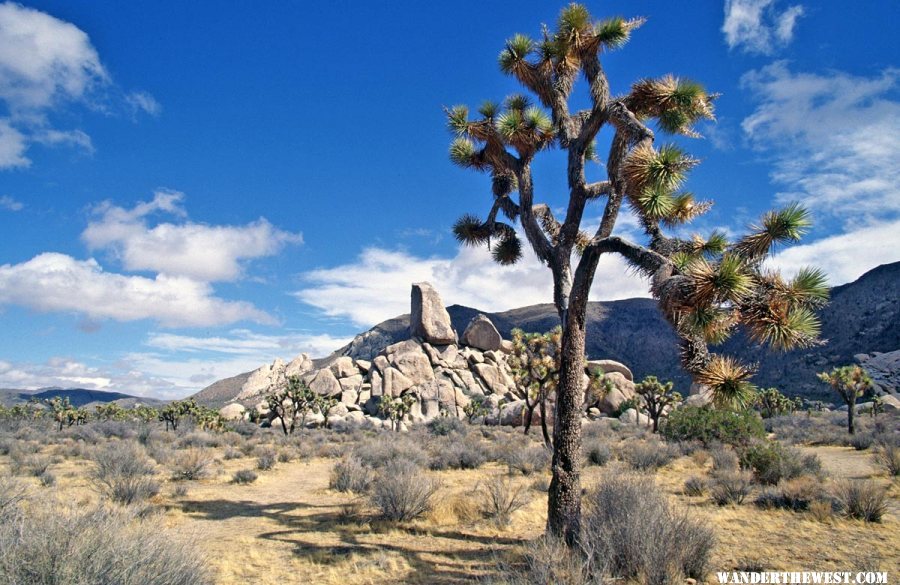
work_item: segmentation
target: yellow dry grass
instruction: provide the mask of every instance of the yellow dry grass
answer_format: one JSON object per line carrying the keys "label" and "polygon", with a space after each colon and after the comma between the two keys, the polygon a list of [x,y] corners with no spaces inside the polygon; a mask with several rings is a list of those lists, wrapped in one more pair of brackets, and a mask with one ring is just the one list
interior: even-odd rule
{"label": "yellow dry grass", "polygon": [[[497,527],[482,516],[477,485],[492,475],[506,473],[506,468],[493,463],[478,470],[438,472],[442,483],[434,509],[418,521],[397,525],[380,522],[363,498],[327,489],[333,460],[319,458],[278,464],[272,471],[260,472],[257,482],[242,486],[230,482],[234,471],[255,467],[255,458],[245,458],[218,461],[215,477],[196,482],[166,482],[157,502],[165,511],[166,523],[174,530],[188,532],[207,554],[221,584],[279,584],[295,582],[351,585],[393,583],[432,584],[469,583],[496,570],[497,559],[516,552],[521,544],[540,535],[546,522],[546,476],[514,477],[515,482],[522,485],[530,503],[514,514],[508,527]],[[681,492],[686,478],[707,473],[711,464],[701,458],[681,457],[657,472],[656,481],[677,506],[685,507],[714,526],[718,541],[711,565],[715,571],[751,566],[775,570],[896,570],[900,565],[900,487],[873,468],[869,454],[838,447],[816,447],[806,449],[819,455],[830,478],[873,478],[889,487],[890,511],[879,525],[837,518],[821,522],[809,513],[758,509],[748,500],[741,506],[716,507],[707,497],[688,497]],[[58,484],[52,488],[67,500],[88,504],[99,499],[85,477],[89,464],[82,460],[65,460],[52,465]],[[607,473],[618,473],[622,468],[614,463],[605,467],[585,467],[584,482],[588,488]],[[173,492],[178,485],[187,485],[187,494],[178,496]],[[7,473],[7,458],[0,456],[0,473]]]}

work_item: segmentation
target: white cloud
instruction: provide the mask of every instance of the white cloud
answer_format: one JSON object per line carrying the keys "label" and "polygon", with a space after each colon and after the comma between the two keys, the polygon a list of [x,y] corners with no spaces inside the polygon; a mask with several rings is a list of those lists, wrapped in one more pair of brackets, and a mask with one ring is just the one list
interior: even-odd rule
{"label": "white cloud", "polygon": [[153,96],[146,92],[132,92],[125,97],[126,101],[132,108],[134,112],[142,111],[152,116],[158,116],[162,109],[161,105],[159,103]]}
{"label": "white cloud", "polygon": [[24,208],[24,204],[10,196],[4,195],[0,197],[0,209],[4,209],[10,211],[14,211],[14,212],[22,210]]}
{"label": "white cloud", "polygon": [[87,34],[76,26],[40,11],[10,2],[0,4],[0,101],[8,112],[8,117],[0,119],[0,170],[30,165],[26,152],[31,143],[75,146],[93,153],[90,137],[80,129],[63,130],[55,129],[49,115],[73,103],[80,103],[96,110],[119,110],[127,106],[132,112],[143,111],[155,116],[161,108],[152,96],[145,92],[136,92],[123,96],[115,86]]}
{"label": "white cloud", "polygon": [[30,161],[25,155],[27,148],[26,138],[22,133],[11,125],[7,119],[0,118],[0,169],[6,169],[20,167],[26,167],[30,165]]}
{"label": "white cloud", "polygon": [[139,203],[130,210],[107,203],[96,209],[97,220],[90,222],[81,237],[92,250],[102,249],[111,250],[127,270],[146,270],[171,275],[185,276],[204,282],[234,280],[242,275],[242,261],[273,255],[288,244],[303,242],[300,235],[279,230],[263,218],[243,226],[213,226],[185,221],[181,223],[160,223],[152,227],[147,224],[148,216],[160,212],[181,217],[187,216],[181,205],[183,194],[170,191],[156,192],[153,201]]}
{"label": "white cloud", "polygon": [[152,319],[167,327],[220,325],[246,320],[272,324],[272,318],[249,303],[223,300],[214,296],[211,286],[182,276],[158,275],[154,278],[106,273],[94,259],[80,261],[66,255],[55,253],[43,253],[26,262],[0,266],[0,304],[15,304],[43,312],[57,311],[78,313],[92,319],[110,319],[121,321]]}
{"label": "white cloud", "polygon": [[13,111],[46,109],[58,101],[68,99],[81,99],[94,88],[109,81],[109,76],[87,34],[71,24],[39,11],[10,2],[0,5],[0,99],[4,100]]}
{"label": "white cloud", "polygon": [[853,281],[869,270],[883,264],[900,261],[900,220],[860,228],[805,244],[793,246],[773,256],[769,263],[787,275],[792,275],[805,266],[816,266],[823,269],[828,276],[831,285],[838,285]]}
{"label": "white cloud", "polygon": [[112,365],[92,366],[68,357],[55,356],[42,363],[0,361],[0,387],[28,390],[52,387],[115,391],[143,397],[167,398],[180,398],[189,393],[170,381],[135,369],[128,362],[120,362]]}
{"label": "white cloud", "polygon": [[775,154],[774,180],[789,190],[778,195],[780,200],[799,200],[819,214],[839,218],[851,229],[855,224],[883,221],[900,213],[900,111],[900,102],[895,98],[900,78],[900,69],[888,69],[873,77],[860,77],[841,72],[821,74],[791,72],[785,62],[778,62],[757,71],[751,71],[742,78],[742,85],[753,92],[761,103],[741,124],[753,147]]}
{"label": "white cloud", "polygon": [[228,332],[227,336],[198,337],[164,333],[151,333],[146,343],[149,347],[174,352],[209,352],[230,355],[252,356],[263,361],[270,361],[276,355],[293,357],[301,353],[307,353],[314,357],[324,357],[350,341],[350,337],[336,337],[326,334],[298,333],[288,333],[281,335],[264,335],[244,329],[237,329]]}
{"label": "white cloud", "polygon": [[771,54],[777,49],[785,46],[791,42],[797,20],[803,13],[803,7],[797,4],[780,11],[775,8],[775,0],[726,0],[724,5],[725,17],[722,30],[729,48],[739,47],[747,53]]}
{"label": "white cloud", "polygon": [[[550,271],[526,248],[524,260],[513,266],[498,266],[485,248],[460,247],[456,255],[450,258],[435,257],[425,258],[414,256],[406,252],[372,247],[363,251],[356,261],[344,265],[311,271],[304,275],[311,285],[295,293],[298,299],[319,309],[329,316],[348,318],[357,325],[368,326],[409,311],[410,286],[412,282],[427,281],[435,285],[446,305],[459,304],[493,312],[535,304],[552,302],[552,279]],[[617,256],[607,255],[601,259],[591,296],[591,300],[613,300],[648,295],[648,286],[645,280],[630,273],[624,262]]]}

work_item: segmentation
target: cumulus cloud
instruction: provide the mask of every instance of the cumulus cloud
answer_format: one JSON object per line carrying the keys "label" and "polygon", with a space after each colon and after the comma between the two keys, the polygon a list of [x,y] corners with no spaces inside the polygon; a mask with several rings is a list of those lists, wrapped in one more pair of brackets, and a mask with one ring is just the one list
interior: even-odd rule
{"label": "cumulus cloud", "polygon": [[[512,266],[498,266],[485,248],[460,247],[454,257],[418,257],[403,251],[372,247],[364,250],[354,262],[330,268],[325,268],[307,272],[304,276],[309,285],[294,293],[297,298],[330,316],[345,318],[360,326],[369,326],[391,317],[409,312],[410,285],[414,282],[429,281],[437,288],[446,304],[460,304],[492,312],[552,301],[552,281],[550,272],[527,248],[522,262]],[[608,255],[601,259],[591,296],[592,300],[609,300],[648,295],[648,285],[645,280],[630,273],[624,262],[616,256]]]}
{"label": "cumulus cloud", "polygon": [[[56,18],[46,13],[11,2],[0,4],[0,101],[8,112],[8,116],[0,119],[0,169],[28,166],[30,162],[26,155],[28,146],[33,143],[75,146],[93,152],[89,137],[81,130],[60,130],[55,128],[49,119],[50,114],[72,103],[80,103],[99,110],[107,109],[109,98],[100,91],[115,87],[88,35],[73,24]],[[159,104],[146,92],[135,92],[117,100],[135,110],[139,109],[154,115],[159,112]]]}
{"label": "cumulus cloud", "polygon": [[792,275],[805,266],[816,266],[823,269],[829,277],[830,284],[837,285],[853,281],[869,270],[883,264],[900,261],[900,220],[864,227],[817,240],[807,244],[797,245],[780,252],[771,258],[769,263],[787,275]]}
{"label": "cumulus cloud", "polygon": [[24,204],[12,197],[7,195],[2,195],[4,196],[0,196],[0,209],[16,212],[21,210],[24,208]]}
{"label": "cumulus cloud", "polygon": [[307,353],[314,357],[324,357],[350,341],[351,337],[337,337],[326,334],[317,334],[305,332],[290,332],[280,335],[265,335],[245,329],[230,330],[226,336],[215,336],[199,337],[157,332],[151,333],[146,343],[150,347],[169,351],[194,353],[203,352],[260,357],[265,361],[276,355],[295,356],[301,353]]}
{"label": "cumulus cloud", "polygon": [[782,10],[777,10],[775,0],[726,0],[724,7],[725,17],[722,29],[729,48],[739,48],[748,53],[771,54],[777,49],[785,46],[791,42],[797,20],[803,13],[803,7],[799,5],[790,6]]}
{"label": "cumulus cloud", "polygon": [[150,216],[160,212],[185,219],[186,214],[182,206],[183,193],[169,191],[158,191],[150,202],[141,202],[129,210],[107,202],[96,209],[96,217],[82,233],[82,240],[93,250],[109,250],[119,259],[127,270],[145,270],[171,275],[185,276],[205,282],[234,280],[242,275],[242,261],[276,254],[287,244],[302,243],[302,236],[280,230],[263,218],[242,226],[213,226],[185,221],[178,223],[159,223],[152,227],[147,223]]}
{"label": "cumulus cloud", "polygon": [[23,263],[0,265],[0,304],[14,304],[43,312],[74,312],[92,319],[110,319],[121,321],[152,319],[167,327],[220,325],[245,320],[267,323],[275,321],[269,315],[246,302],[224,300],[215,296],[210,285],[181,276],[157,275],[155,279],[104,272],[95,259],[79,260],[60,253],[43,253]]}
{"label": "cumulus cloud", "polygon": [[33,390],[50,387],[78,388],[124,392],[136,396],[160,398],[180,398],[189,393],[173,382],[136,369],[126,362],[98,365],[90,365],[69,357],[55,356],[42,363],[0,361],[0,387],[28,390]]}
{"label": "cumulus cloud", "polygon": [[743,121],[742,127],[752,146],[775,154],[774,180],[789,190],[778,195],[781,200],[800,200],[819,213],[838,217],[850,223],[883,219],[886,215],[895,216],[900,212],[900,169],[896,163],[900,158],[900,101],[896,100],[900,69],[888,69],[873,77],[860,77],[841,72],[822,74],[792,72],[785,62],[779,62],[744,75],[741,84],[755,95],[761,104]]}

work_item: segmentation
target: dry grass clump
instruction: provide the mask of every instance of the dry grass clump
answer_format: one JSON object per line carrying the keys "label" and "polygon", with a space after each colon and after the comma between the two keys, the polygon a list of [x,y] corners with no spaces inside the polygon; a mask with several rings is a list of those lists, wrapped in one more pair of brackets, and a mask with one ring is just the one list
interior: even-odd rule
{"label": "dry grass clump", "polygon": [[361,462],[359,458],[352,454],[345,457],[336,463],[332,469],[329,480],[329,487],[337,491],[343,492],[366,493],[373,479],[372,471]]}
{"label": "dry grass clump", "polygon": [[483,502],[483,510],[486,517],[499,527],[505,527],[510,523],[511,515],[529,503],[525,490],[521,485],[517,485],[507,476],[496,475],[480,484],[477,491]]}
{"label": "dry grass clump", "polygon": [[501,454],[501,459],[507,466],[510,474],[519,474],[527,476],[547,470],[550,465],[552,454],[548,449],[541,445],[525,445],[517,443],[508,446]]}
{"label": "dry grass clump", "polygon": [[395,460],[384,466],[372,484],[370,499],[382,518],[392,521],[409,521],[422,515],[432,507],[432,500],[440,485],[439,480],[425,475],[419,466],[403,460]]}
{"label": "dry grass clump", "polygon": [[709,453],[713,463],[712,467],[714,471],[733,471],[738,469],[739,465],[739,458],[732,448],[722,444],[717,444],[710,448]]}
{"label": "dry grass clump", "polygon": [[706,493],[707,487],[707,483],[704,478],[697,476],[691,476],[684,482],[683,493],[686,495],[695,497],[702,496]]}
{"label": "dry grass clump", "polygon": [[607,464],[612,457],[612,453],[608,444],[604,441],[594,439],[583,442],[583,450],[586,462],[590,465],[603,466]]}
{"label": "dry grass clump", "polygon": [[248,484],[255,482],[258,478],[258,474],[254,470],[250,469],[243,469],[235,472],[232,477],[232,483],[243,485]]}
{"label": "dry grass clump", "polygon": [[477,469],[488,461],[489,455],[485,443],[474,435],[467,435],[460,439],[458,434],[439,436],[431,447],[433,453],[429,462],[429,467],[433,470],[456,469]]}
{"label": "dry grass clump", "polygon": [[257,467],[260,471],[268,471],[274,468],[278,459],[278,454],[273,448],[267,447],[262,447],[257,450],[257,457],[256,461]]}
{"label": "dry grass clump", "polygon": [[769,488],[760,493],[754,502],[758,506],[762,508],[781,508],[796,511],[807,511],[813,503],[822,500],[824,496],[824,491],[819,480],[809,476],[804,476],[782,482],[777,488]]}
{"label": "dry grass clump", "polygon": [[717,505],[722,506],[730,504],[741,504],[749,493],[752,487],[752,476],[749,472],[735,471],[724,471],[714,474],[710,483],[710,494],[712,499]]}
{"label": "dry grass clump", "polygon": [[670,463],[674,459],[675,454],[669,446],[656,441],[628,441],[623,447],[621,453],[621,458],[631,466],[633,470],[644,471],[654,471]]}
{"label": "dry grass clump", "polygon": [[894,477],[900,476],[900,445],[885,441],[878,444],[873,454],[874,463],[882,468],[889,476]]}
{"label": "dry grass clump", "polygon": [[202,449],[189,449],[187,450],[178,452],[173,458],[172,467],[172,479],[177,481],[180,480],[197,480],[209,477],[212,473],[211,467],[213,463],[213,457],[209,451]]}
{"label": "dry grass clump", "polygon": [[156,473],[155,467],[148,458],[144,449],[133,441],[115,441],[95,449],[91,455],[93,467],[89,474],[91,480],[101,493],[115,502],[127,505],[142,502],[157,495],[160,490],[160,484],[151,477]]}
{"label": "dry grass clump", "polygon": [[833,494],[836,501],[838,510],[847,517],[872,522],[880,522],[887,510],[887,491],[870,480],[845,480],[837,483],[834,487]]}
{"label": "dry grass clump", "polygon": [[93,585],[103,583],[139,583],[143,585],[205,585],[213,582],[207,563],[193,544],[168,530],[159,518],[143,518],[124,509],[97,508],[81,509],[46,499],[29,506],[15,506],[5,509],[0,520],[0,583],[64,583],[68,585]]}

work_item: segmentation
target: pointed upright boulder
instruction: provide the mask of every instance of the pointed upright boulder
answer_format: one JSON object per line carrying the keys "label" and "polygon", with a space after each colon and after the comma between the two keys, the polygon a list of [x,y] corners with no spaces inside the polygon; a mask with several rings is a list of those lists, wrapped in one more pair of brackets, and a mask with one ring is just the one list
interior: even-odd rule
{"label": "pointed upright boulder", "polygon": [[501,349],[502,339],[498,331],[489,318],[482,314],[478,314],[470,321],[463,334],[462,339],[462,344],[485,351],[496,351]]}
{"label": "pointed upright boulder", "polygon": [[453,329],[450,317],[438,293],[429,282],[413,283],[411,294],[410,334],[434,345],[456,344],[457,336]]}

